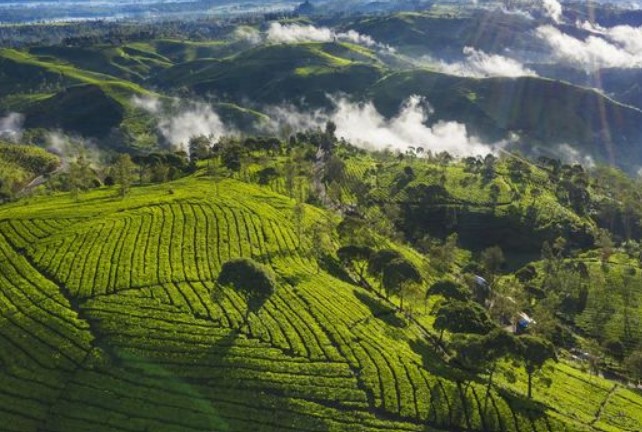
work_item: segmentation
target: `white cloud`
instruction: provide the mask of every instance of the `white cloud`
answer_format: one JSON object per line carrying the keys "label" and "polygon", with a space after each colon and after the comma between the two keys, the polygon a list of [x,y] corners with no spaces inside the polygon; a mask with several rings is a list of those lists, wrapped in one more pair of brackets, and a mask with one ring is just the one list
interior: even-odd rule
{"label": "white cloud", "polygon": [[161,103],[159,99],[155,97],[145,96],[140,96],[135,95],[132,99],[132,104],[136,107],[140,108],[148,112],[155,114],[159,112],[161,108]]}
{"label": "white cloud", "polygon": [[543,0],[543,5],[544,11],[555,23],[560,24],[562,21],[563,10],[562,6],[559,1],[555,0]]}
{"label": "white cloud", "polygon": [[561,144],[557,150],[559,154],[561,160],[566,163],[576,164],[580,164],[584,167],[591,168],[595,167],[595,162],[592,156],[583,153],[567,144]]}
{"label": "white cloud", "polygon": [[247,41],[253,45],[259,45],[262,41],[262,37],[260,32],[255,28],[247,26],[238,26],[234,31],[232,35],[234,39],[243,41]]}
{"label": "white cloud", "polygon": [[527,68],[518,61],[501,55],[489,54],[471,47],[465,47],[463,51],[466,57],[464,61],[452,63],[441,62],[436,66],[441,72],[459,76],[480,78],[497,76],[502,77],[536,76],[535,72]]}
{"label": "white cloud", "polygon": [[223,122],[218,115],[209,104],[198,102],[181,103],[175,100],[171,106],[164,106],[159,99],[151,97],[134,97],[131,102],[136,106],[143,109],[157,117],[157,129],[172,146],[187,151],[190,138],[203,135],[210,136],[215,140],[232,132]]}
{"label": "white cloud", "polygon": [[318,111],[303,113],[290,106],[283,106],[266,110],[273,120],[272,129],[277,130],[282,124],[287,124],[296,130],[323,127],[326,121],[331,120],[337,125],[336,136],[344,138],[353,144],[368,148],[382,149],[389,148],[403,151],[410,146],[422,147],[433,152],[447,151],[456,156],[486,154],[493,151],[495,145],[488,145],[468,133],[466,126],[460,123],[440,121],[429,127],[425,123],[433,112],[424,99],[418,96],[412,96],[405,101],[396,117],[388,119],[379,113],[372,102],[355,103],[343,98],[333,99],[334,107],[330,112]]}
{"label": "white cloud", "polygon": [[594,34],[600,35],[621,47],[628,52],[634,55],[642,55],[642,27],[634,27],[626,25],[621,25],[609,28],[602,27],[598,25],[585,21],[586,22],[576,24],[577,26]]}
{"label": "white cloud", "polygon": [[272,43],[286,43],[288,44],[310,42],[325,42],[342,41],[349,42],[372,48],[384,49],[389,51],[394,49],[386,45],[378,43],[370,36],[361,34],[353,30],[349,30],[346,32],[337,32],[333,29],[326,27],[318,27],[311,25],[288,24],[284,25],[277,22],[272,22],[266,33],[266,41]]}
{"label": "white cloud", "polygon": [[23,128],[24,119],[25,119],[24,115],[17,113],[10,113],[5,117],[0,118],[0,138],[14,142],[18,142],[22,138]]}
{"label": "white cloud", "polygon": [[542,26],[536,29],[536,35],[548,44],[555,59],[560,62],[576,68],[588,71],[593,71],[602,68],[637,68],[642,67],[642,39],[638,39],[642,34],[641,29],[627,26],[621,26],[608,29],[593,27],[589,30],[593,33],[584,40],[579,39],[564,33],[552,26]]}
{"label": "white cloud", "polygon": [[212,136],[215,140],[228,133],[228,130],[218,115],[209,104],[194,102],[185,107],[180,108],[172,114],[163,115],[158,122],[158,127],[163,136],[169,141],[171,145],[187,150],[187,145],[191,137],[202,135]]}

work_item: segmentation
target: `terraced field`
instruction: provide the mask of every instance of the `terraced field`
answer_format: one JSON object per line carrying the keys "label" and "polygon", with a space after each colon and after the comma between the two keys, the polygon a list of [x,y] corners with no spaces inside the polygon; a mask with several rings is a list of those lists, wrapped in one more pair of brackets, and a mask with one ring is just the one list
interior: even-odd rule
{"label": "terraced field", "polygon": [[[415,431],[452,430],[524,431],[639,430],[642,396],[622,389],[612,392],[608,382],[559,367],[551,375],[568,394],[590,392],[592,398],[581,405],[564,396],[554,410],[546,403],[555,393],[552,388],[528,402],[518,384],[492,387],[487,402],[484,381],[464,380],[436,354],[425,329],[405,319],[375,294],[336,278],[302,253],[292,221],[293,200],[260,187],[225,179],[216,189],[210,180],[192,177],[164,185],[135,188],[129,198],[114,200],[114,190],[104,189],[86,193],[78,204],[64,194],[0,207],[0,419],[0,430],[23,431],[209,431],[213,430],[374,431]],[[249,313],[245,300],[233,289],[215,283],[223,263],[235,257],[250,257],[275,271],[278,288],[259,310]],[[305,213],[307,224],[328,215],[310,206]]]}

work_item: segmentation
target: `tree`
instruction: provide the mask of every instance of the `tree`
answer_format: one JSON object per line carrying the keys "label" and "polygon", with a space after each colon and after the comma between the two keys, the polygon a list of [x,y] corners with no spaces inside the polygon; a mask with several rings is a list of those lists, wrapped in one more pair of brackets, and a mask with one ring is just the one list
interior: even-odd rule
{"label": "tree", "polygon": [[614,251],[614,244],[610,234],[608,230],[604,229],[599,229],[596,239],[595,243],[600,249],[600,255],[601,261],[603,266],[607,264],[610,257]]}
{"label": "tree", "polygon": [[275,167],[270,166],[262,169],[257,173],[258,177],[258,183],[262,185],[267,185],[271,183],[275,179],[279,177],[279,173]]}
{"label": "tree", "polygon": [[119,185],[119,196],[124,197],[128,194],[133,180],[133,173],[135,166],[130,157],[129,154],[122,154],[117,157],[114,167],[114,175],[116,183]]}
{"label": "tree", "polygon": [[224,166],[228,169],[233,172],[239,172],[241,169],[242,163],[241,161],[243,149],[238,143],[231,143],[225,146],[224,146],[221,157]]}
{"label": "tree", "polygon": [[400,307],[403,311],[403,301],[406,294],[413,290],[411,285],[421,283],[422,279],[421,274],[414,264],[404,258],[398,258],[391,261],[384,267],[382,277],[382,284],[387,296],[393,293],[397,294],[401,299]]}
{"label": "tree", "polygon": [[302,242],[302,237],[305,225],[304,226],[305,212],[305,207],[303,203],[297,202],[293,208],[293,219],[297,235],[298,244],[300,249]]}
{"label": "tree", "polygon": [[541,370],[545,363],[549,360],[553,360],[557,361],[557,358],[554,347],[551,343],[544,339],[535,336],[525,335],[518,337],[520,353],[528,378],[528,398],[532,398],[532,379],[535,373]]}
{"label": "tree", "polygon": [[439,280],[432,285],[427,291],[426,296],[441,295],[447,299],[451,300],[466,301],[470,299],[471,293],[468,288],[456,282],[449,280]]}
{"label": "tree", "polygon": [[337,249],[337,255],[343,264],[356,274],[362,282],[364,279],[364,274],[367,268],[368,262],[372,255],[373,251],[369,246],[347,245]]}
{"label": "tree", "polygon": [[191,137],[188,144],[189,154],[192,161],[202,160],[207,158],[210,154],[210,148],[211,142],[209,138],[204,135],[200,135]]}
{"label": "tree", "polygon": [[68,186],[74,200],[78,200],[80,192],[88,189],[92,178],[92,173],[89,160],[81,153],[76,159],[76,160],[69,163],[68,176]]}
{"label": "tree", "polygon": [[334,248],[333,241],[333,225],[330,219],[322,219],[306,227],[304,237],[310,240],[307,242],[303,242],[304,251],[303,252],[306,256],[310,256],[315,259],[317,266],[317,274],[320,270],[320,264],[331,252]]}
{"label": "tree", "polygon": [[490,278],[498,272],[505,261],[504,255],[502,249],[498,246],[493,246],[482,251],[481,256],[481,263],[486,270]]}
{"label": "tree", "polygon": [[488,315],[485,309],[476,303],[468,301],[464,302],[455,300],[451,300],[443,303],[437,310],[434,324],[434,328],[440,331],[440,341],[445,330],[453,333],[465,333],[486,334],[496,327]]}
{"label": "tree", "polygon": [[324,173],[324,182],[328,183],[333,181],[339,184],[343,184],[346,179],[346,165],[344,161],[340,158],[334,155],[329,158],[325,164]]}
{"label": "tree", "polygon": [[218,283],[223,286],[231,286],[245,298],[248,307],[245,318],[246,320],[250,312],[256,312],[276,290],[276,284],[272,275],[265,267],[251,259],[245,258],[239,258],[224,263],[217,280]]}
{"label": "tree", "polygon": [[367,270],[370,275],[376,278],[381,282],[384,270],[388,263],[389,263],[396,259],[402,259],[403,255],[399,252],[395,250],[391,249],[383,249],[374,253],[371,257],[368,262]]}
{"label": "tree", "polygon": [[497,328],[485,335],[470,334],[464,335],[457,335],[454,339],[452,345],[456,353],[455,361],[461,366],[476,373],[488,373],[486,392],[484,402],[484,412],[487,412],[487,403],[489,398],[495,372],[499,363],[502,359],[513,358],[519,356],[519,345],[516,337],[502,329]]}
{"label": "tree", "polygon": [[642,349],[638,349],[629,355],[626,359],[624,363],[625,367],[629,374],[634,380],[638,381],[642,381]]}
{"label": "tree", "polygon": [[295,181],[298,169],[296,164],[293,160],[288,160],[284,166],[284,174],[285,186],[289,197],[292,198],[294,197]]}
{"label": "tree", "polygon": [[[345,216],[343,220],[338,224],[337,229],[338,233],[341,240],[342,244],[350,244],[362,246],[375,247],[377,240],[370,229],[370,221],[355,217]],[[380,214],[380,219],[386,219],[384,216]]]}
{"label": "tree", "polygon": [[436,242],[429,243],[428,250],[430,258],[430,263],[434,268],[443,273],[448,273],[455,260],[458,237],[457,233],[449,234],[443,244],[439,244]]}

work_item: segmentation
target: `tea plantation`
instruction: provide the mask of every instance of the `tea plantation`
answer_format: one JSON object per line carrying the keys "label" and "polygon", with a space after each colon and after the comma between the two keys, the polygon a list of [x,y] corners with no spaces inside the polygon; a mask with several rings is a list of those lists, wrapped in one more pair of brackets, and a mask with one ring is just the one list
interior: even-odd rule
{"label": "tea plantation", "polygon": [[[545,373],[552,385],[536,387],[533,401],[525,397],[525,377],[517,371],[515,380],[497,379],[487,395],[485,380],[466,378],[442,359],[432,327],[399,313],[378,293],[355,285],[316,259],[311,237],[298,235],[293,216],[294,200],[263,187],[226,178],[215,188],[213,180],[198,174],[169,183],[134,188],[125,199],[116,198],[113,189],[104,188],[85,193],[77,203],[64,193],[0,206],[0,430],[13,431],[450,431],[552,432],[559,431],[639,431],[642,426],[642,395],[623,386],[585,373],[559,362]],[[260,307],[249,310],[246,300],[236,289],[216,283],[223,264],[239,256],[253,259],[274,274],[277,289]],[[321,209],[306,205],[304,224],[309,227],[320,221],[336,226],[335,217]]]}

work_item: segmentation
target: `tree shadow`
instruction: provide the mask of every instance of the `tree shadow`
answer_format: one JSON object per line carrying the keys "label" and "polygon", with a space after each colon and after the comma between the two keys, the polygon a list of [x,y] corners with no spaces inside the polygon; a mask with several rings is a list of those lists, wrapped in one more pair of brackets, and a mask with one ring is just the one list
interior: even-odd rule
{"label": "tree shadow", "polygon": [[318,260],[319,268],[334,277],[346,283],[353,285],[356,283],[336,259],[329,255],[324,255]]}
{"label": "tree shadow", "polygon": [[421,356],[422,362],[421,366],[427,371],[434,375],[453,381],[477,381],[481,382],[481,379],[463,370],[457,368],[448,363],[437,350],[435,346],[422,339],[416,339],[408,342],[410,347],[416,354]]}
{"label": "tree shadow", "polygon": [[407,322],[405,320],[398,316],[396,309],[363,292],[355,291],[355,296],[365,305],[369,308],[374,317],[381,320],[387,324],[395,327],[402,328],[407,326]]}

